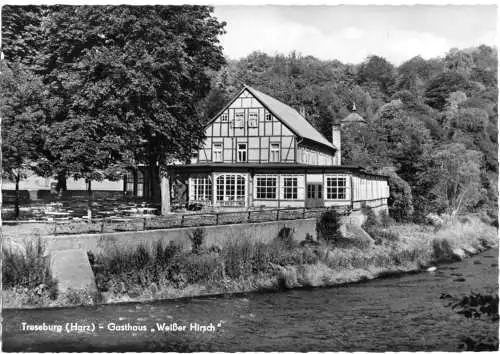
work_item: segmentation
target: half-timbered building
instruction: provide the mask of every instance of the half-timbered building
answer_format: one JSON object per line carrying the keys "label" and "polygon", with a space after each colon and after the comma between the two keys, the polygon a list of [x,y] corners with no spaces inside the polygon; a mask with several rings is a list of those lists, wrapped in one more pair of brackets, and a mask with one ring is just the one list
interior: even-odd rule
{"label": "half-timbered building", "polygon": [[334,125],[332,133],[332,141],[329,141],[310,124],[304,117],[291,107],[249,86],[245,86],[207,125],[205,131],[206,139],[191,163],[173,167],[174,186],[185,184],[188,204],[201,204],[206,207],[221,207],[234,208],[346,206],[355,209],[365,204],[369,206],[386,206],[389,190],[386,178],[382,176],[368,173],[359,167],[341,166],[341,127]]}

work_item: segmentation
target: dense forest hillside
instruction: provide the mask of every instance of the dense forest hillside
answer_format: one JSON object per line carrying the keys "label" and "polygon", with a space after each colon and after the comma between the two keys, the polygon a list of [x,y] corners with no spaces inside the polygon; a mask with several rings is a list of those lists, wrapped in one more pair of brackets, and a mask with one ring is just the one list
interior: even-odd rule
{"label": "dense forest hillside", "polygon": [[342,153],[344,165],[357,165],[390,176],[392,215],[399,219],[421,219],[430,212],[441,213],[474,212],[485,211],[496,218],[498,193],[497,128],[498,114],[497,49],[484,45],[468,49],[451,49],[444,57],[426,60],[418,56],[396,66],[380,56],[371,56],[359,65],[347,65],[335,60],[326,61],[296,54],[271,56],[257,51],[240,60],[230,61],[219,71],[212,73],[212,89],[200,108],[208,120],[245,84],[255,87],[304,112],[306,117],[326,138],[331,138],[331,128],[349,114],[354,103],[359,114],[367,121],[366,125],[353,124],[343,127]]}

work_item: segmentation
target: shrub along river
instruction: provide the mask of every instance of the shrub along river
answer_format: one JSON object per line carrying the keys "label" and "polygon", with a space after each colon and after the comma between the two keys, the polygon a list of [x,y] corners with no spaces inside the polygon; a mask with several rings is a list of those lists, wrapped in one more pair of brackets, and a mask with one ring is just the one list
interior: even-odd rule
{"label": "shrub along river", "polygon": [[[471,291],[496,294],[498,286],[498,249],[493,249],[462,262],[439,266],[437,271],[376,280],[343,286],[308,290],[296,290],[278,293],[254,293],[235,296],[198,298],[137,304],[124,304],[58,309],[20,310],[3,310],[3,351],[9,351],[201,351],[431,351],[455,351],[458,347],[461,336],[478,332],[498,334],[498,324],[468,319],[455,313],[439,296],[444,292],[454,296],[469,295]],[[178,327],[186,326],[185,331],[160,331],[158,327],[164,324],[174,327],[174,322]],[[28,330],[28,325],[44,325],[52,330]],[[210,325],[214,332],[204,331],[195,325]],[[81,331],[66,332],[76,324]],[[137,330],[121,331],[134,325]],[[93,324],[96,331],[89,331]],[[57,333],[58,325],[62,332]]]}

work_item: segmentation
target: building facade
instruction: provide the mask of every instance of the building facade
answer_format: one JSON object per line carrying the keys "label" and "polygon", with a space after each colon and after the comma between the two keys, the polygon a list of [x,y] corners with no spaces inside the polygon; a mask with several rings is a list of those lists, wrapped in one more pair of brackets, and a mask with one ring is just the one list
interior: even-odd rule
{"label": "building facade", "polygon": [[339,126],[334,126],[331,143],[293,108],[249,86],[245,86],[207,125],[205,131],[206,139],[190,164],[174,166],[172,170],[172,184],[176,190],[184,190],[177,198],[191,204],[200,204],[208,208],[236,208],[317,207],[344,206],[356,209],[362,206],[387,206],[389,187],[385,177],[368,173],[361,168],[341,165],[341,139]]}

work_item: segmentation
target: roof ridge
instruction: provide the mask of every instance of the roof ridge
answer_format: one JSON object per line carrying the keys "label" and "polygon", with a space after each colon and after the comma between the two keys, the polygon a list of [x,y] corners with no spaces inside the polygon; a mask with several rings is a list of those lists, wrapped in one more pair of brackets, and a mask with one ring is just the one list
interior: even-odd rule
{"label": "roof ridge", "polygon": [[[309,139],[332,148],[336,148],[332,143],[327,140],[325,136],[318,131],[313,125],[294,108],[279,100],[271,96],[248,85],[244,84],[244,87],[250,91],[257,99],[265,101],[272,101],[270,102],[263,102],[266,106],[273,105],[279,105],[283,109],[289,112],[277,112],[270,107],[266,107],[274,114],[288,127],[296,134],[301,137]],[[293,123],[300,123],[304,121],[307,125],[300,130],[295,127]],[[284,117],[283,113],[288,113],[296,116],[291,119],[288,119],[288,117]],[[274,108],[280,108],[279,106]],[[258,97],[263,96],[265,97]]]}

